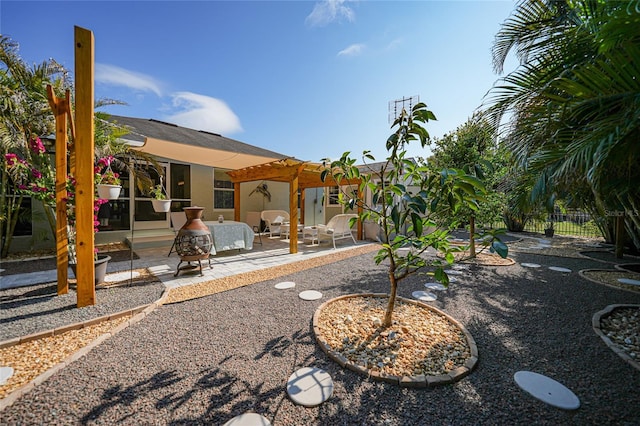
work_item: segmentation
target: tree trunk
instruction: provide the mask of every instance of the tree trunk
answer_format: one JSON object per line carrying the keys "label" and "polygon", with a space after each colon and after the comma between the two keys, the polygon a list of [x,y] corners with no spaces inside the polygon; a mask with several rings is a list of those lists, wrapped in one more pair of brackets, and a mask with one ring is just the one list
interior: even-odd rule
{"label": "tree trunk", "polygon": [[623,258],[625,234],[625,225],[624,214],[616,217],[616,229],[615,236],[616,234],[615,249],[615,254],[616,258],[621,259]]}
{"label": "tree trunk", "polygon": [[389,258],[390,262],[388,274],[390,283],[390,291],[387,309],[385,315],[383,323],[383,327],[387,328],[392,325],[392,319],[397,293],[397,289],[398,283],[395,274],[396,269],[396,265],[395,261],[393,257],[393,251],[389,248]]}
{"label": "tree trunk", "polygon": [[475,235],[475,216],[471,215],[470,218],[470,246],[469,250],[471,259],[476,257],[475,240],[474,233]]}

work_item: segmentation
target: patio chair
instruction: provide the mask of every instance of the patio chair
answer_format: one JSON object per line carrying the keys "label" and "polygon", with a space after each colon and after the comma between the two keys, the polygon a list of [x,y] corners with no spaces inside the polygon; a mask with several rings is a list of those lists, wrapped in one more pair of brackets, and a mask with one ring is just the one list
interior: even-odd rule
{"label": "patio chair", "polygon": [[280,228],[283,223],[289,222],[290,218],[289,213],[283,210],[265,210],[261,212],[261,218],[265,223],[265,227],[264,232],[268,231],[270,238],[275,234],[280,235],[281,230]]}
{"label": "patio chair", "polygon": [[351,238],[356,245],[357,243],[352,232],[350,224],[350,220],[353,218],[357,218],[357,214],[338,214],[330,219],[326,225],[322,224],[316,225],[318,243],[323,240],[331,240],[333,244],[334,249],[336,249],[335,241],[340,239]]}
{"label": "patio chair", "polygon": [[175,237],[177,236],[178,232],[187,221],[186,213],[183,211],[179,212],[171,212],[170,215],[171,226],[174,233],[174,239],[168,255],[168,258],[175,249]]}

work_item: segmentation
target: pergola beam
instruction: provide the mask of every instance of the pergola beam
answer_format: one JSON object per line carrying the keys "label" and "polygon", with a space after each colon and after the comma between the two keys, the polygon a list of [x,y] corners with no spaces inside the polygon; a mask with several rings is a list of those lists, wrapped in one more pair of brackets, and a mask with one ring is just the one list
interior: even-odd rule
{"label": "pergola beam", "polygon": [[[234,184],[235,193],[234,198],[234,219],[240,221],[240,198],[239,193],[240,183],[264,180],[289,183],[289,203],[291,228],[290,229],[290,254],[297,253],[297,245],[298,201],[297,192],[301,189],[302,217],[304,217],[304,211],[305,189],[334,186],[338,186],[337,182],[328,176],[322,181],[322,172],[324,168],[323,164],[307,162],[290,158],[286,158],[268,163],[226,172]],[[361,179],[344,179],[339,185],[359,185]],[[362,225],[359,220],[357,229],[358,239],[362,239]]]}

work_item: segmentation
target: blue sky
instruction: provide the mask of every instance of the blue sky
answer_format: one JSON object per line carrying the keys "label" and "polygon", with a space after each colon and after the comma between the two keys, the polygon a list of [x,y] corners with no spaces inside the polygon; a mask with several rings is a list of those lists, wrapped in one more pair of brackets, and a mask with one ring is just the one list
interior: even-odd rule
{"label": "blue sky", "polygon": [[[386,157],[385,142],[390,133],[389,101],[416,95],[434,112],[438,120],[427,125],[428,132],[436,138],[454,130],[471,116],[499,75],[493,73],[490,50],[495,35],[514,7],[513,1],[235,1],[0,1],[0,33],[20,43],[20,56],[30,65],[52,57],[73,72],[73,34],[75,25],[91,30],[95,36],[96,98],[113,98],[129,104],[102,109],[112,114],[164,120],[199,130],[206,130],[304,160],[317,161],[325,157],[336,158],[348,150],[359,159],[363,150],[370,150],[379,161]],[[429,156],[417,143],[408,150],[412,156]]]}

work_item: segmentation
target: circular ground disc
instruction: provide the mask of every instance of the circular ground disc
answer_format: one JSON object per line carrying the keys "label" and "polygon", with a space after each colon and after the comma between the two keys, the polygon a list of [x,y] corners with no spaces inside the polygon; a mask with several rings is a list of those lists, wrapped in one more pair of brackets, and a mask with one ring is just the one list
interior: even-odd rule
{"label": "circular ground disc", "polygon": [[455,269],[448,269],[443,271],[448,275],[463,275],[463,271]]}
{"label": "circular ground disc", "polygon": [[299,292],[299,297],[304,300],[310,301],[319,299],[322,297],[322,293],[318,291],[312,290],[307,290],[300,293]]}
{"label": "circular ground disc", "polygon": [[258,414],[254,413],[247,413],[240,415],[233,418],[224,424],[223,426],[270,426],[271,424],[268,419]]}
{"label": "circular ground disc", "polygon": [[12,367],[4,366],[0,368],[0,385],[1,385],[5,384],[8,379],[13,376],[14,372],[14,370]]}
{"label": "circular ground disc", "polygon": [[287,382],[287,392],[292,401],[300,405],[307,407],[311,407],[316,406],[326,401],[332,394],[334,385],[331,377],[326,371],[313,367],[305,367],[298,370],[291,375]]}
{"label": "circular ground disc", "polygon": [[567,410],[574,410],[580,408],[580,402],[578,398],[573,392],[563,385],[555,380],[541,374],[529,371],[519,371],[514,374],[514,380],[519,387],[534,397],[546,403],[559,408]]}
{"label": "circular ground disc", "polygon": [[540,264],[532,263],[521,263],[521,266],[531,268],[540,268],[541,266]]}
{"label": "circular ground disc", "polygon": [[424,285],[427,289],[432,290],[443,291],[447,289],[444,285],[440,283],[430,282],[431,283],[427,283]]}
{"label": "circular ground disc", "polygon": [[640,285],[640,280],[636,280],[627,278],[620,278],[617,280],[621,283],[631,285]]}
{"label": "circular ground disc", "polygon": [[287,289],[295,287],[295,282],[287,281],[283,282],[281,282],[275,285],[275,288],[278,289]]}
{"label": "circular ground disc", "polygon": [[427,302],[429,301],[433,301],[437,300],[437,296],[433,293],[424,291],[414,291],[411,296],[418,300]]}
{"label": "circular ground disc", "polygon": [[571,273],[572,271],[572,270],[568,268],[555,266],[553,266],[549,267],[550,270],[560,272],[567,273]]}

